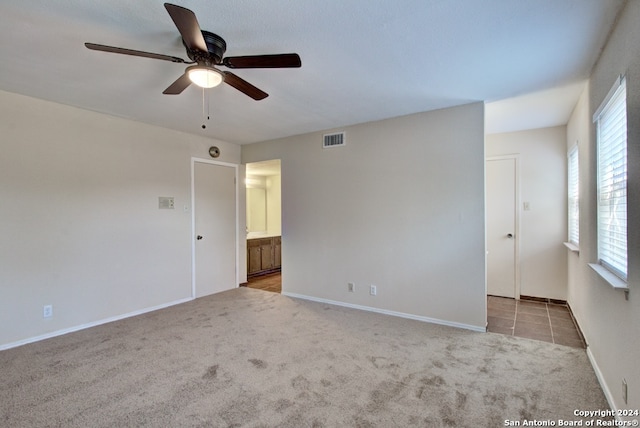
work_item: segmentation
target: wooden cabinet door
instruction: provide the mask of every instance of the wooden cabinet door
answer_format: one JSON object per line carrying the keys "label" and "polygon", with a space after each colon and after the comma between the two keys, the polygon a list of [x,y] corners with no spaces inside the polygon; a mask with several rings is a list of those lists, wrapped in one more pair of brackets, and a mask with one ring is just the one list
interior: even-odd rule
{"label": "wooden cabinet door", "polygon": [[273,256],[272,249],[271,240],[267,241],[269,242],[265,242],[260,246],[261,250],[261,256],[262,270],[265,270],[273,268]]}
{"label": "wooden cabinet door", "polygon": [[277,270],[281,267],[281,237],[274,237],[272,238],[259,238],[247,240],[247,274],[255,276]]}
{"label": "wooden cabinet door", "polygon": [[274,262],[274,268],[280,268],[281,266],[281,239],[282,238],[278,237],[277,238],[273,238],[273,250],[274,258],[273,256]]}
{"label": "wooden cabinet door", "polygon": [[250,274],[258,272],[262,270],[261,257],[261,246],[248,246],[248,273]]}

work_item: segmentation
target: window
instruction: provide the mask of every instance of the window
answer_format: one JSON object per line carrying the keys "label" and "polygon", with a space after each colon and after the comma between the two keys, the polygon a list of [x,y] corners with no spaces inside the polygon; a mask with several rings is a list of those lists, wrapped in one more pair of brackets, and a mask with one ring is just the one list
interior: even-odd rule
{"label": "window", "polygon": [[627,187],[627,126],[626,103],[626,80],[622,75],[611,90],[594,116],[597,130],[597,155],[598,159],[597,180],[598,189],[597,194],[598,263],[622,279],[626,281],[627,277],[627,205],[626,201]]}
{"label": "window", "polygon": [[568,242],[576,246],[576,248],[579,244],[579,174],[578,151],[577,145],[569,151],[568,158]]}

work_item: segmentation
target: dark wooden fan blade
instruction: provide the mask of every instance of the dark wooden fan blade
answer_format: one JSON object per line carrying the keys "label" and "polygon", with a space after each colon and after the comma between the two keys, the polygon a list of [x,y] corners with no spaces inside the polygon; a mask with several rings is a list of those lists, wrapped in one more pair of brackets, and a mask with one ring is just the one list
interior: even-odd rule
{"label": "dark wooden fan blade", "polygon": [[204,52],[208,52],[207,47],[195,14],[190,10],[183,7],[167,3],[163,3],[166,9],[180,33],[187,47],[192,50]]}
{"label": "dark wooden fan blade", "polygon": [[296,68],[301,67],[301,60],[298,54],[292,53],[285,54],[264,55],[246,56],[240,56],[224,58],[223,63],[227,67],[235,69],[246,68]]}
{"label": "dark wooden fan blade", "polygon": [[224,71],[224,81],[231,86],[247,95],[255,100],[261,100],[269,96],[268,94],[256,87],[249,83],[243,79],[230,72]]}
{"label": "dark wooden fan blade", "polygon": [[180,77],[167,88],[163,92],[163,94],[176,95],[181,93],[192,83],[187,73],[185,73]]}
{"label": "dark wooden fan blade", "polygon": [[176,57],[165,55],[141,51],[109,46],[91,43],[84,43],[87,48],[92,50],[108,52],[148,58],[164,60],[179,63],[186,63],[183,59]]}

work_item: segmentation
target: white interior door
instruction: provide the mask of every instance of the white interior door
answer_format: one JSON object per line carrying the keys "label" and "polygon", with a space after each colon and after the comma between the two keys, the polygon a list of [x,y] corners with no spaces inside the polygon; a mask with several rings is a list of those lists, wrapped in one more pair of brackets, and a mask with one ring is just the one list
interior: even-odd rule
{"label": "white interior door", "polygon": [[193,166],[193,176],[194,249],[194,297],[200,297],[237,287],[237,281],[236,274],[237,270],[236,211],[236,166],[194,161]]}
{"label": "white interior door", "polygon": [[487,253],[487,293],[491,295],[515,298],[519,298],[519,292],[517,288],[517,252],[517,238],[516,234],[517,216],[517,188],[516,184],[517,164],[516,158],[501,158],[486,160]]}

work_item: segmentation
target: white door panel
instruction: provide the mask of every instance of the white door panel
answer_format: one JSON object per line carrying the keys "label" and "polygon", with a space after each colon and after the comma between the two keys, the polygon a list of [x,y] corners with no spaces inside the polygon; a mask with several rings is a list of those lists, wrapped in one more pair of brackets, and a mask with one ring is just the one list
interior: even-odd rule
{"label": "white door panel", "polygon": [[516,158],[505,158],[504,159],[488,160],[486,164],[486,192],[487,214],[487,294],[513,298],[518,297],[516,291],[516,184]]}
{"label": "white door panel", "polygon": [[200,297],[237,287],[236,274],[236,196],[235,171],[234,167],[195,161],[194,166],[194,218],[195,246],[194,265],[195,297]]}

